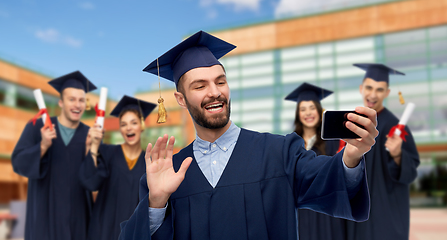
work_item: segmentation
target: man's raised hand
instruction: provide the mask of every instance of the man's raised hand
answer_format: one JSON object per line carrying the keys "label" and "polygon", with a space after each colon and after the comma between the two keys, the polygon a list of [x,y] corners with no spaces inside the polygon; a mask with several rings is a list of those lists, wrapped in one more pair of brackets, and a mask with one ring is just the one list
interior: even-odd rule
{"label": "man's raised hand", "polygon": [[176,191],[183,180],[186,172],[192,161],[191,157],[186,158],[182,163],[178,172],[175,172],[172,161],[175,138],[172,135],[168,143],[168,136],[166,133],[164,136],[158,138],[154,146],[150,142],[147,146],[145,158],[146,162],[147,183],[149,190],[149,207],[156,208],[164,208],[171,194]]}

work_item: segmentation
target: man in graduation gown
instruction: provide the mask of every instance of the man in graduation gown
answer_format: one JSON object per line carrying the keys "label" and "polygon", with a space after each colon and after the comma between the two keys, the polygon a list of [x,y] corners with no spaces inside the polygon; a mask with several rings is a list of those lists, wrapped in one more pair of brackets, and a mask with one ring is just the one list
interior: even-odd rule
{"label": "man in graduation gown", "polygon": [[403,142],[400,136],[395,135],[391,137],[387,136],[391,128],[397,125],[399,121],[396,116],[383,106],[383,101],[390,94],[389,83],[389,74],[404,74],[381,64],[353,64],[367,72],[359,89],[363,99],[364,105],[377,111],[379,136],[376,139],[376,143],[369,152],[365,155],[369,189],[371,194],[371,204],[370,217],[368,221],[360,223],[348,222],[347,230],[349,239],[389,239],[396,240],[409,238],[409,186],[417,176],[417,168],[419,164],[419,156],[410,129],[405,126],[405,130],[408,134]]}
{"label": "man in graduation gown", "polygon": [[146,152],[146,174],[141,179],[140,202],[131,218],[122,224],[121,239],[297,239],[295,207],[309,208],[332,216],[361,221],[368,219],[369,199],[362,155],[370,149],[378,133],[375,127],[375,111],[361,107],[355,109],[360,113],[366,114],[368,118],[353,114],[348,115],[349,120],[365,126],[366,130],[357,127],[351,122],[347,122],[347,127],[362,136],[361,140],[347,139],[348,144],[344,150],[333,157],[316,157],[314,151],[305,151],[303,139],[294,133],[286,136],[255,132],[240,128],[230,121],[230,93],[223,66],[216,60],[236,47],[205,32],[199,31],[148,65],[145,70],[175,82],[178,91],[175,96],[180,106],[188,110],[193,120],[197,135],[196,140],[177,154],[172,156],[174,137],[163,136],[158,139],[154,146],[150,143]]}
{"label": "man in graduation gown", "polygon": [[12,164],[15,172],[28,178],[28,191],[25,236],[25,240],[77,240],[85,240],[87,233],[87,228],[91,205],[91,195],[81,186],[78,176],[79,168],[86,154],[86,139],[89,127],[81,122],[81,117],[85,109],[87,89],[91,91],[97,88],[81,73],[77,71],[53,80],[49,82],[61,95],[59,102],[62,111],[58,117],[51,117],[52,127],[44,126],[42,119],[35,121],[35,125],[31,122],[27,124],[12,154]]}

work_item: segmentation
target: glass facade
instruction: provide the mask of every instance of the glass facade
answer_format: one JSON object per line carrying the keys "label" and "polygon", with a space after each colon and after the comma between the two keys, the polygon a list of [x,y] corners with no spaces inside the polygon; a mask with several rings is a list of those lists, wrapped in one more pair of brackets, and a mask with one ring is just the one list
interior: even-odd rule
{"label": "glass facade", "polygon": [[285,96],[303,82],[308,82],[334,91],[334,94],[322,101],[324,109],[347,110],[363,104],[359,88],[365,72],[353,66],[352,63],[368,63],[372,62],[383,63],[404,72],[406,76],[390,76],[391,93],[384,103],[399,119],[406,106],[399,103],[398,92],[401,91],[406,101],[416,103],[416,108],[408,124],[418,144],[442,143],[447,141],[447,25],[433,27],[373,36],[266,51],[225,57],[221,61],[226,69],[231,92],[231,118],[239,126],[257,131],[284,134],[292,132],[296,103],[283,100]]}

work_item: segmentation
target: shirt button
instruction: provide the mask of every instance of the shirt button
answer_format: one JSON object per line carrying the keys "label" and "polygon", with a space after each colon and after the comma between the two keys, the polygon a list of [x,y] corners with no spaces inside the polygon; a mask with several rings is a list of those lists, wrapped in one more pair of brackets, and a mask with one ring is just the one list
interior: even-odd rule
{"label": "shirt button", "polygon": [[204,153],[207,153],[207,150],[205,150]]}
{"label": "shirt button", "polygon": [[223,150],[226,151],[227,150],[226,147],[223,147]]}
{"label": "shirt button", "polygon": [[216,161],[213,161],[214,166],[216,163]]}
{"label": "shirt button", "polygon": [[216,147],[216,144],[211,145],[214,147]]}

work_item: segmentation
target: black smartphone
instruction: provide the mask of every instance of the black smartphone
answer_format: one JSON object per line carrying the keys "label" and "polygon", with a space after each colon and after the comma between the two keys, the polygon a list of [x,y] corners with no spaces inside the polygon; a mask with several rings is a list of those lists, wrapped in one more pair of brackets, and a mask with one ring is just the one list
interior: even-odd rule
{"label": "black smartphone", "polygon": [[[324,140],[347,139],[351,139],[360,138],[357,134],[348,129],[345,125],[348,120],[347,117],[348,113],[352,113],[357,114],[364,117],[368,116],[361,114],[354,111],[346,111],[340,110],[334,111],[330,110],[332,111],[327,111],[323,112],[322,122],[321,137]],[[353,123],[362,128],[365,129],[363,126],[353,122]]]}

